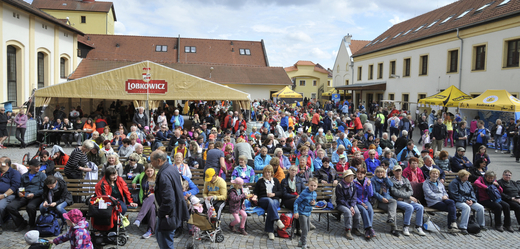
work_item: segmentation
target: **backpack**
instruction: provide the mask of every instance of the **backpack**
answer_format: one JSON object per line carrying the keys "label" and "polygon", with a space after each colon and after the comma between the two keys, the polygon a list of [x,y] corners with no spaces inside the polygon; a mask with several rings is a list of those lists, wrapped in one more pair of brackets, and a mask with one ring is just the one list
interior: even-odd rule
{"label": "backpack", "polygon": [[36,227],[39,232],[41,237],[45,237],[58,236],[61,232],[61,227],[58,222],[58,216],[54,211],[50,211],[50,212],[38,216],[36,220]]}
{"label": "backpack", "polygon": [[280,222],[281,220],[285,227],[282,229],[277,229],[278,236],[281,238],[290,238],[290,235],[292,227],[293,219],[293,214],[291,213],[285,213],[281,215],[280,216]]}
{"label": "backpack", "polygon": [[390,127],[395,128],[395,119],[392,119],[391,122]]}

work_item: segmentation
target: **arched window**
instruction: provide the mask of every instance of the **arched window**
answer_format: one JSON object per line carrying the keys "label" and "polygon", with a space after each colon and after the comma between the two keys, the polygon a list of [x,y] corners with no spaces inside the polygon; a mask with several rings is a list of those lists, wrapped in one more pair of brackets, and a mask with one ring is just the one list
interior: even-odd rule
{"label": "arched window", "polygon": [[63,58],[60,58],[60,78],[64,78],[66,77],[65,72],[65,66],[66,68],[65,60],[66,62],[65,58],[61,57]]}
{"label": "arched window", "polygon": [[16,106],[17,102],[17,73],[16,48],[13,46],[9,45],[8,47],[7,45],[7,85],[8,97],[8,101],[14,101]]}
{"label": "arched window", "polygon": [[41,88],[45,86],[45,57],[44,53],[40,52],[38,52],[37,57],[37,78],[38,88]]}

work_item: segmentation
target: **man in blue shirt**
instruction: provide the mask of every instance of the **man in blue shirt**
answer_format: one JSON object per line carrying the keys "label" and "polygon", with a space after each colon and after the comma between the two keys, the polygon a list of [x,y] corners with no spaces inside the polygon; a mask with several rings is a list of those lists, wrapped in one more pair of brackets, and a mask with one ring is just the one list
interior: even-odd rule
{"label": "man in blue shirt", "polygon": [[265,166],[269,165],[269,164],[271,160],[271,156],[269,155],[267,155],[268,149],[267,151],[267,147],[262,147],[260,152],[261,153],[257,155],[254,160],[254,170],[263,170]]}
{"label": "man in blue shirt", "polygon": [[180,115],[179,114],[179,110],[175,110],[173,115],[170,121],[171,124],[172,122],[172,130],[175,130],[176,127],[181,127],[183,130],[184,121],[183,117]]}
{"label": "man in blue shirt", "polygon": [[21,183],[20,184],[21,179],[20,174],[16,169],[11,168],[11,160],[7,157],[0,157],[0,234],[3,232],[2,227],[4,220],[5,215],[7,210],[6,209],[7,205],[15,199],[15,194],[17,193]]}
{"label": "man in blue shirt", "polygon": [[346,149],[350,149],[352,147],[352,143],[348,140],[349,139],[345,137],[345,133],[341,132],[337,141],[338,148],[341,145],[343,145]]}
{"label": "man in blue shirt", "polygon": [[333,165],[336,165],[339,161],[340,155],[344,155],[348,163],[348,159],[347,154],[345,150],[346,149],[343,145],[339,145],[337,150],[332,153],[332,156],[331,160]]}
{"label": "man in blue shirt", "polygon": [[25,206],[29,217],[29,224],[32,230],[35,228],[36,212],[43,200],[43,192],[44,182],[47,176],[43,172],[39,172],[40,166],[40,161],[37,159],[32,159],[29,163],[29,171],[22,175],[21,180],[21,185],[24,189],[24,192],[18,192],[18,196],[10,203],[6,210],[11,216],[16,225],[15,232],[18,232],[25,229],[27,222],[18,211],[18,209]]}

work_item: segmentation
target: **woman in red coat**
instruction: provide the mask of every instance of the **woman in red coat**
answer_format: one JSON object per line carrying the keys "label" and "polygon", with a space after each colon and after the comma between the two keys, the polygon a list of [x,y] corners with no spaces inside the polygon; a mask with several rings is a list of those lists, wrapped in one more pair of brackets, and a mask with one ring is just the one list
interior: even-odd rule
{"label": "woman in red coat", "polygon": [[121,205],[122,209],[123,216],[127,210],[127,202],[132,207],[136,207],[139,205],[136,203],[134,203],[129,190],[126,183],[123,178],[117,175],[117,170],[113,167],[108,167],[105,172],[105,176],[97,183],[95,187],[95,191],[96,195],[109,195],[118,200]]}

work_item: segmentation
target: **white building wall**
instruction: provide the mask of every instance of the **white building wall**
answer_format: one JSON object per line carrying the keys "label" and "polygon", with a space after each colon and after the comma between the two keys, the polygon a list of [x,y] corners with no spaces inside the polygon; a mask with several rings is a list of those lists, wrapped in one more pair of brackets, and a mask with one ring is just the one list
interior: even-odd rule
{"label": "white building wall", "polygon": [[348,80],[349,84],[352,84],[352,79],[351,56],[352,54],[349,47],[351,38],[351,36],[347,35],[342,40],[337,55],[333,70],[333,87],[337,87],[346,85],[346,81]]}
{"label": "white building wall", "polygon": [[[459,87],[459,77],[462,70],[461,91],[468,94],[481,93],[488,89],[505,89],[512,93],[518,93],[520,89],[520,69],[502,69],[504,39],[518,36],[520,32],[520,27],[514,28],[464,39],[463,60],[462,69],[457,73],[447,73],[448,51],[454,49],[460,49],[461,44],[460,40],[453,41],[427,47],[366,60],[362,61],[355,60],[354,71],[354,83],[365,83],[387,81],[386,90],[384,94],[384,99],[388,99],[389,94],[394,94],[396,100],[402,100],[402,94],[409,94],[409,102],[417,102],[418,94],[423,93],[430,96],[452,85]],[[483,71],[472,71],[473,58],[473,45],[487,42],[486,57],[487,69]],[[424,76],[419,76],[420,64],[420,56],[428,53],[428,74]],[[403,77],[404,59],[411,57],[410,77]],[[396,74],[401,77],[389,78],[390,62],[394,59],[396,63]],[[383,79],[377,79],[378,65],[383,62]],[[368,69],[370,64],[374,65],[372,80],[368,80]],[[358,81],[357,69],[362,65],[362,80]],[[366,100],[366,93],[377,93],[377,91],[363,91],[362,100]],[[411,110],[415,111],[416,105],[410,105]]]}
{"label": "white building wall", "polygon": [[[73,56],[76,56],[75,53],[73,46],[74,39],[73,38],[73,33],[67,31],[61,30],[60,29],[59,36],[59,54],[60,56],[65,54],[68,55],[69,60],[68,61],[68,74],[72,73],[73,69],[74,69],[73,64]],[[60,78],[58,83],[62,83],[67,81],[66,77],[62,79]],[[59,61],[57,63],[59,66]]]}
{"label": "white building wall", "polygon": [[[35,51],[31,51],[36,54],[35,58],[37,59],[37,53],[38,49],[45,49],[50,52],[49,59],[49,69],[46,69],[46,72],[50,72],[48,80],[50,81],[45,83],[48,85],[52,85],[54,81],[54,25],[37,18],[35,22]],[[38,74],[38,65],[37,61],[35,62],[34,75],[36,76],[35,80],[37,80]]]}

